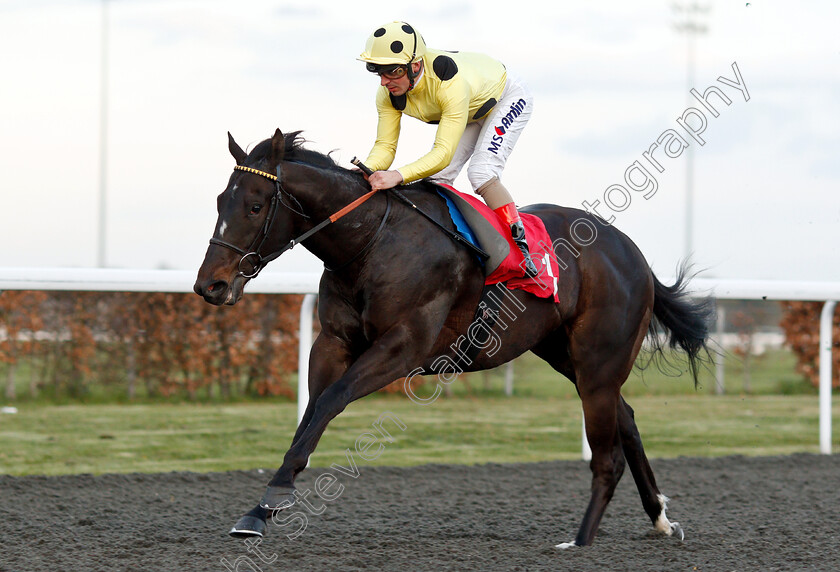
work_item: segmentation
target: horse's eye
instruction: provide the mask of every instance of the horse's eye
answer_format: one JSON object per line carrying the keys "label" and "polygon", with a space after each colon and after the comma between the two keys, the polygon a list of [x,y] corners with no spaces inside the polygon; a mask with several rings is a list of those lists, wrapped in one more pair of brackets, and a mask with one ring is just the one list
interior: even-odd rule
{"label": "horse's eye", "polygon": [[250,214],[254,215],[259,213],[261,211],[262,205],[258,204],[255,204],[251,206]]}

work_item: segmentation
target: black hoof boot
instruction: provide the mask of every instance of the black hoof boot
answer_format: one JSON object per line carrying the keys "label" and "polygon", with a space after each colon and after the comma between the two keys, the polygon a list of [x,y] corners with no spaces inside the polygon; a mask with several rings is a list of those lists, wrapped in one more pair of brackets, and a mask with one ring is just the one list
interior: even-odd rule
{"label": "black hoof boot", "polygon": [[263,537],[266,530],[266,520],[269,513],[261,507],[257,506],[248,513],[240,518],[229,532],[230,537],[238,538]]}
{"label": "black hoof boot", "polygon": [[538,276],[539,272],[534,263],[530,253],[528,245],[526,240],[524,227],[521,221],[516,221],[510,225],[511,236],[514,242],[518,247],[524,256],[524,269],[527,276],[534,278]]}

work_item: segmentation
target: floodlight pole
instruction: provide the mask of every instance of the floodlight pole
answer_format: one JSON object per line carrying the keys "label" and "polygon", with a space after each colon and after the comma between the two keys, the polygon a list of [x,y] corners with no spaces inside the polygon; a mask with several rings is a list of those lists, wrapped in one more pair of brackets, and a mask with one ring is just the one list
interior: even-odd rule
{"label": "floodlight pole", "polygon": [[108,106],[108,10],[109,0],[102,0],[100,79],[100,122],[99,145],[99,185],[98,208],[97,263],[98,267],[106,267],[106,258],[107,188]]}
{"label": "floodlight pole", "polygon": [[[687,70],[686,75],[688,92],[686,96],[688,108],[692,104],[690,92],[694,87],[696,60],[696,37],[707,32],[709,27],[699,22],[698,17],[710,11],[710,5],[692,1],[687,1],[683,3],[672,3],[672,9],[677,15],[676,30],[686,35],[687,43],[686,62]],[[684,259],[688,259],[692,254],[693,248],[694,170],[694,142],[686,150],[686,168],[685,227],[685,246]]]}

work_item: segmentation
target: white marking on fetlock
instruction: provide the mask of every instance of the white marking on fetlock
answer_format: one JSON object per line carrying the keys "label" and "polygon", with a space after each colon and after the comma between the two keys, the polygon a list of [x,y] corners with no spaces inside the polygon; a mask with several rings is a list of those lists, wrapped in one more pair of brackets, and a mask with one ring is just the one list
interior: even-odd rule
{"label": "white marking on fetlock", "polygon": [[661,508],[660,513],[654,525],[656,530],[666,535],[671,535],[672,533],[670,523],[666,516],[665,512],[667,508],[667,504],[670,499],[660,493],[657,497]]}
{"label": "white marking on fetlock", "polygon": [[660,503],[661,509],[660,513],[654,525],[656,530],[668,536],[677,535],[681,541],[684,540],[684,533],[678,522],[670,522],[667,518],[665,512],[669,499],[661,494],[657,496]]}
{"label": "white marking on fetlock", "polygon": [[570,542],[561,543],[555,546],[555,548],[562,550],[577,546],[575,541],[574,540]]}

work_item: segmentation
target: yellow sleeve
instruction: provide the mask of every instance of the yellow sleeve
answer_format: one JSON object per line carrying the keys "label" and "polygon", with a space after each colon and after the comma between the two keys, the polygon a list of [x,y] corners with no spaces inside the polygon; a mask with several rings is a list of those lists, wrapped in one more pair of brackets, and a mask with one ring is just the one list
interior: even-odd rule
{"label": "yellow sleeve", "polygon": [[431,151],[416,161],[398,169],[406,184],[432,175],[447,167],[452,159],[468,122],[469,115],[470,97],[469,86],[462,82],[452,82],[445,91],[441,90],[439,97],[439,103],[441,110],[441,118],[436,133],[434,144]]}
{"label": "yellow sleeve", "polygon": [[376,103],[378,115],[377,133],[375,143],[365,162],[366,166],[375,171],[380,170],[387,170],[393,162],[395,156],[400,130],[401,112],[394,108],[390,101],[387,89],[381,87],[377,93]]}

